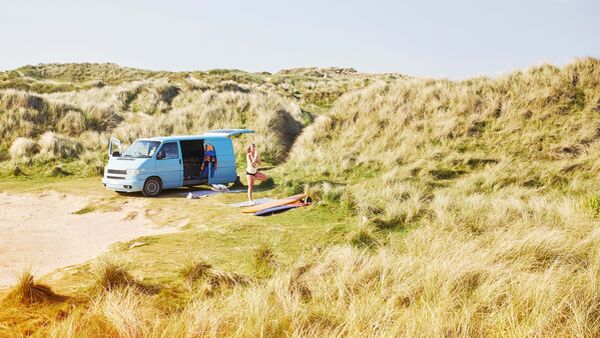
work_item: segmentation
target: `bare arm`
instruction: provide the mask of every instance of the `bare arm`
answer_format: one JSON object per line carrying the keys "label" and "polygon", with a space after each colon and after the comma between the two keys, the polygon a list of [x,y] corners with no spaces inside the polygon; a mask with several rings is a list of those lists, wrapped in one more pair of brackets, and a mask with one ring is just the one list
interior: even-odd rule
{"label": "bare arm", "polygon": [[256,165],[261,162],[260,161],[259,155],[257,151],[256,152],[255,150],[254,155],[252,159],[252,162],[253,166],[258,166]]}
{"label": "bare arm", "polygon": [[249,152],[247,155],[247,160],[248,164],[252,165],[253,167],[255,164],[255,160],[256,160]]}

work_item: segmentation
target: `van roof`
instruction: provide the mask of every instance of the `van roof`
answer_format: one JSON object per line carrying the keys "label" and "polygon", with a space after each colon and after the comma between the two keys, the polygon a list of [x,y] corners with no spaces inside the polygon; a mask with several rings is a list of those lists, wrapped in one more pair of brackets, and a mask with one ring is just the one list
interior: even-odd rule
{"label": "van roof", "polygon": [[231,136],[240,134],[249,133],[253,133],[253,130],[245,129],[219,129],[217,130],[211,130],[203,134],[197,135],[186,135],[172,136],[158,137],[144,138],[145,140],[162,141],[160,142],[169,141],[194,140],[212,138],[210,139],[219,138],[227,138]]}
{"label": "van roof", "polygon": [[[172,136],[158,137],[144,138],[144,140],[162,141],[173,141],[190,140],[205,139],[207,135],[200,134],[202,135],[182,135]],[[220,136],[222,135],[216,136],[210,135],[211,138],[226,138],[226,136]]]}

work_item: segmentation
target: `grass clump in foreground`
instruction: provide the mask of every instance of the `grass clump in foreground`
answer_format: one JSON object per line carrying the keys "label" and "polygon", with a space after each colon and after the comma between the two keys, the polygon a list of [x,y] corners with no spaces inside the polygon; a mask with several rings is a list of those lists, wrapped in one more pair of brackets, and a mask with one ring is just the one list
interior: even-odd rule
{"label": "grass clump in foreground", "polygon": [[36,283],[32,274],[28,271],[22,273],[16,285],[5,298],[5,301],[10,302],[15,302],[24,305],[33,305],[48,302],[58,302],[66,300],[67,297],[59,295],[52,291],[50,287],[43,284]]}
{"label": "grass clump in foreground", "polygon": [[255,280],[251,277],[236,273],[229,272],[216,269],[211,265],[202,260],[192,260],[183,267],[181,271],[181,275],[187,283],[191,286],[200,281],[205,281],[212,287],[227,286],[247,285]]}
{"label": "grass clump in foreground", "polygon": [[190,285],[199,280],[205,277],[209,274],[212,265],[209,264],[201,260],[197,260],[191,261],[182,269],[181,274],[184,279]]}
{"label": "grass clump in foreground", "polygon": [[128,288],[143,292],[151,292],[156,291],[152,287],[145,285],[134,278],[128,271],[124,265],[117,262],[115,258],[109,257],[104,257],[96,262],[91,271],[91,272],[96,278],[91,290],[95,293],[101,292],[105,292],[121,288]]}

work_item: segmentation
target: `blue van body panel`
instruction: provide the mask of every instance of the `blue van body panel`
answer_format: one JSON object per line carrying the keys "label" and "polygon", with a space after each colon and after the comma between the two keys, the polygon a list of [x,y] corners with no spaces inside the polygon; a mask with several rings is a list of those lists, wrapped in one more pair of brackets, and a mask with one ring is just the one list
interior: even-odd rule
{"label": "blue van body panel", "polygon": [[[155,165],[154,161],[148,161],[148,159],[142,158],[132,159],[134,158],[111,157],[108,164],[105,169],[102,182],[108,189],[115,191],[124,192],[141,191],[144,183],[148,176],[147,173],[155,173]],[[126,170],[140,170],[140,174],[133,177],[126,174]],[[127,186],[132,188],[124,188]]]}
{"label": "blue van body panel", "polygon": [[[145,179],[128,179],[120,180],[117,182],[112,182],[109,180],[103,179],[104,184],[107,189],[120,192],[133,192],[142,191],[144,183],[145,183]],[[124,188],[129,185],[132,188]]]}
{"label": "blue van body panel", "polygon": [[161,153],[167,145],[175,144],[177,151],[177,155],[161,159],[157,159],[154,161],[157,175],[159,176],[162,182],[162,187],[165,189],[180,187],[183,183],[183,170],[180,143],[177,141],[164,141],[161,145],[157,152],[157,154]]}
{"label": "blue van body panel", "polygon": [[[140,140],[161,141],[159,149],[151,158],[132,158],[114,157],[109,153],[109,162],[105,169],[102,182],[110,190],[122,192],[133,192],[142,191],[145,182],[148,177],[157,176],[161,179],[164,189],[181,187],[185,185],[181,141],[203,140],[205,144],[210,144],[214,145],[217,161],[217,167],[213,175],[208,175],[208,184],[226,184],[234,182],[237,178],[235,154],[230,136],[254,132],[247,129],[222,129],[220,130],[213,130],[201,135],[192,135],[145,138]],[[172,156],[158,160],[157,156],[167,143],[176,143],[178,152],[176,156]]]}

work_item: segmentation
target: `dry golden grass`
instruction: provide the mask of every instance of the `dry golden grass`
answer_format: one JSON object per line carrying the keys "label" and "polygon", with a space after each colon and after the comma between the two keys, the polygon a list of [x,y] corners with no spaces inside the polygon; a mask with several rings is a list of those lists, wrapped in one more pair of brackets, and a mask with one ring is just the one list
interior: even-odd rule
{"label": "dry golden grass", "polygon": [[43,284],[35,283],[33,276],[29,271],[24,271],[20,277],[17,284],[5,298],[3,302],[15,302],[22,305],[33,305],[48,302],[57,302],[64,301],[66,297],[57,294],[52,291],[51,288]]}
{"label": "dry golden grass", "polygon": [[[567,200],[549,201],[480,197],[464,202],[442,195],[436,197],[439,207],[432,218],[404,238],[372,251],[346,246],[331,248],[324,252],[301,258],[294,265],[279,270],[269,279],[257,284],[235,287],[230,291],[194,296],[182,311],[159,315],[149,296],[120,291],[96,300],[87,312],[54,325],[53,332],[76,332],[83,335],[116,332],[126,335],[143,330],[143,336],[178,335],[291,336],[409,336],[472,335],[550,336],[595,335],[599,329],[596,294],[599,268],[598,243],[598,221],[589,222],[589,216]],[[481,215],[483,209],[493,208],[498,213]],[[471,220],[470,227],[461,226],[461,220]],[[510,225],[500,217],[500,213],[507,215]],[[547,220],[538,226],[532,219]],[[99,322],[107,327],[98,329]]]}
{"label": "dry golden grass", "polygon": [[10,155],[14,158],[27,158],[32,156],[39,152],[39,145],[33,140],[29,138],[23,137],[18,137],[13,143],[10,148]]}

